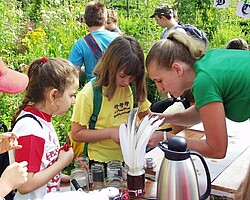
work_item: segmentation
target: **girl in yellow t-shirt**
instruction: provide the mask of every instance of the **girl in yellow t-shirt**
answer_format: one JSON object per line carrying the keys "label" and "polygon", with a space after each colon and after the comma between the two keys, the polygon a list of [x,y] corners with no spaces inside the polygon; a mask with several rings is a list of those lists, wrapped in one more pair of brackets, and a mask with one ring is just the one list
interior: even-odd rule
{"label": "girl in yellow t-shirt", "polygon": [[[93,112],[93,84],[89,81],[78,94],[76,98],[76,103],[73,110],[72,121],[71,136],[74,141],[88,143],[88,156],[90,160],[90,164],[94,162],[100,162],[105,164],[111,160],[115,160],[124,161],[119,143],[119,126],[123,123],[127,123],[128,113],[133,109],[134,101],[140,105],[139,118],[143,117],[151,111],[149,110],[151,103],[147,100],[146,79],[144,60],[144,55],[141,46],[133,37],[127,36],[120,36],[111,43],[95,67],[94,73],[97,78],[94,87],[97,86],[102,87],[102,103],[95,127],[95,130],[89,129],[89,124],[90,118]],[[131,87],[132,84],[134,86],[135,96],[133,94]]]}

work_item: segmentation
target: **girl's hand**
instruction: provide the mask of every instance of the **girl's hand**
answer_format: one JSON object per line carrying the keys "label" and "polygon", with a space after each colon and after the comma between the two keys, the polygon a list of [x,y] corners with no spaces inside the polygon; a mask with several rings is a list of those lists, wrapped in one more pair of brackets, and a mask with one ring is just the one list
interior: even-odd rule
{"label": "girl's hand", "polygon": [[59,152],[58,160],[56,161],[61,162],[62,165],[66,167],[67,166],[73,161],[74,154],[73,151],[72,147],[70,147],[66,150],[62,148],[61,149]]}
{"label": "girl's hand", "polygon": [[110,139],[111,139],[118,144],[120,144],[119,131],[119,127],[115,127],[117,128],[110,128]]}
{"label": "girl's hand", "polygon": [[27,179],[28,174],[27,169],[27,161],[24,161],[19,163],[15,162],[8,166],[3,173],[1,177],[2,185],[1,183],[1,187],[9,191],[7,193],[12,190],[17,188],[21,185],[27,182],[28,178]]}
{"label": "girl's hand", "polygon": [[18,136],[18,135],[12,132],[7,132],[0,135],[0,153],[3,153],[12,149],[19,149],[23,147],[20,145],[18,145],[18,140],[17,142]]}

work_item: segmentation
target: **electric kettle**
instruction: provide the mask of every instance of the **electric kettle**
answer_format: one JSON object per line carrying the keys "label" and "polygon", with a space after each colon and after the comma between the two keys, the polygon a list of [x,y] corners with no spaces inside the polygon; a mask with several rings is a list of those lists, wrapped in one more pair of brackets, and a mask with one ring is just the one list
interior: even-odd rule
{"label": "electric kettle", "polygon": [[[159,172],[158,176],[157,185],[157,200],[204,200],[210,195],[211,189],[211,180],[210,175],[207,164],[202,156],[198,153],[190,152],[187,147],[186,138],[179,136],[172,136],[168,143],[164,141],[159,143],[158,144],[159,148],[166,154],[162,161]],[[200,196],[197,174],[191,156],[192,155],[198,156],[202,163],[206,173],[207,183],[207,188],[204,194]]]}

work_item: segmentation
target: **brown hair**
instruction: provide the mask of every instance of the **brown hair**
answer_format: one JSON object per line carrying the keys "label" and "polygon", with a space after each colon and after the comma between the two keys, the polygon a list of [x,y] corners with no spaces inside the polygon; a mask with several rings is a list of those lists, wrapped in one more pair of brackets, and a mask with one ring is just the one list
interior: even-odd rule
{"label": "brown hair", "polygon": [[45,94],[47,89],[51,88],[55,88],[58,90],[59,94],[63,95],[65,89],[71,85],[74,81],[78,79],[79,76],[77,71],[71,63],[65,59],[59,58],[38,58],[33,61],[30,65],[28,72],[29,82],[26,91],[25,96],[22,102],[13,119],[13,123],[21,111],[28,105],[32,105],[34,103],[41,102],[45,100]]}
{"label": "brown hair", "polygon": [[114,23],[118,23],[118,16],[116,11],[114,10],[109,9],[107,10],[108,16],[107,14],[108,18],[108,19],[112,20]]}
{"label": "brown hair", "polygon": [[107,10],[106,6],[102,3],[97,1],[91,1],[86,5],[85,10],[84,16],[85,22],[86,23],[88,27],[99,26],[105,25],[105,21],[107,21]]}
{"label": "brown hair", "polygon": [[243,39],[241,38],[237,38],[230,40],[226,47],[228,49],[233,49],[248,50],[249,48],[248,43]]}
{"label": "brown hair", "polygon": [[204,54],[205,47],[204,43],[197,39],[185,33],[183,33],[177,30],[169,31],[169,35],[167,39],[163,39],[156,42],[151,48],[147,56],[146,61],[146,67],[148,67],[152,61],[156,62],[159,68],[165,68],[169,69],[176,60],[184,62],[192,66],[193,66],[195,62],[201,58]]}
{"label": "brown hair", "polygon": [[146,85],[146,78],[144,60],[144,55],[141,47],[139,43],[135,38],[128,36],[120,36],[115,39],[110,44],[101,58],[97,64],[93,72],[98,78],[96,85],[99,86],[106,86],[107,90],[104,95],[110,99],[113,97],[116,89],[116,84],[114,84],[116,80],[116,73],[124,70],[126,75],[135,77],[134,83],[136,95],[136,102],[144,102],[147,96]]}

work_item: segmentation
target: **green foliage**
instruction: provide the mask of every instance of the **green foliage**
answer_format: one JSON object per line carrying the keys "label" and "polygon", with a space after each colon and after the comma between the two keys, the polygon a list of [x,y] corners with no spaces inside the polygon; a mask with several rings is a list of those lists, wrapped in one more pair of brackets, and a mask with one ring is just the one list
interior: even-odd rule
{"label": "green foliage", "polygon": [[39,22],[41,19],[41,9],[42,1],[40,0],[34,0],[30,5],[28,8],[29,8],[28,11],[30,19],[33,22]]}
{"label": "green foliage", "polygon": [[21,103],[21,99],[23,94],[15,95],[11,95],[3,93],[1,94],[0,95],[0,106],[1,104],[0,111],[1,115],[0,116],[0,121],[4,123],[8,128],[9,130],[10,128],[12,119],[15,113],[15,112],[18,108]]}

